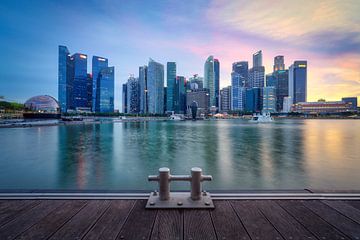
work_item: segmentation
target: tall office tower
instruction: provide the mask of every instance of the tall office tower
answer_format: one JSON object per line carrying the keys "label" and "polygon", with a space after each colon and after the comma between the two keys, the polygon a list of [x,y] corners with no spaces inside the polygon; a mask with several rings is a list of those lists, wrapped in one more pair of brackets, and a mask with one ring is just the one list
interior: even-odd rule
{"label": "tall office tower", "polygon": [[274,86],[276,89],[276,111],[281,112],[283,109],[283,105],[284,97],[290,96],[289,95],[289,90],[288,83],[289,83],[288,79],[289,75],[288,70],[278,70],[273,73],[273,75],[275,79],[276,85]]}
{"label": "tall office tower", "polygon": [[93,96],[93,79],[91,74],[87,74],[87,106],[90,110],[92,108]]}
{"label": "tall office tower", "polygon": [[219,102],[220,88],[220,64],[218,59],[214,59],[214,70],[215,82],[214,80],[215,86],[215,91],[216,105],[215,105],[219,110],[220,108]]}
{"label": "tall office tower", "polygon": [[58,48],[59,52],[58,61],[58,98],[61,110],[61,112],[66,113],[68,110],[73,109],[73,81],[74,67],[73,60],[70,56],[70,53],[66,46],[59,46]]}
{"label": "tall office tower", "polygon": [[209,93],[208,89],[204,88],[200,89],[199,89],[191,91],[186,93],[186,110],[188,115],[192,114],[191,113],[191,104],[192,106],[193,102],[196,102],[197,106],[197,115],[198,117],[202,116],[206,116],[209,112],[209,103],[210,99],[209,97]]}
{"label": "tall office tower", "polygon": [[103,113],[107,113],[114,112],[114,84],[115,74],[114,67],[106,67],[108,68],[103,68],[100,72],[100,78],[98,88],[99,86],[99,112]]}
{"label": "tall office tower", "polygon": [[265,78],[266,80],[266,84],[264,85],[268,86],[272,86],[276,87],[276,81],[275,77],[273,73],[269,73],[271,74],[266,74],[266,78]]}
{"label": "tall office tower", "polygon": [[167,87],[164,87],[164,97],[163,101],[164,109],[164,113],[168,112],[167,111],[166,105],[167,103]]}
{"label": "tall office tower", "polygon": [[283,105],[282,112],[287,113],[291,112],[292,102],[291,97],[284,97],[283,101]]}
{"label": "tall office tower", "polygon": [[253,66],[249,71],[249,84],[246,86],[251,88],[256,87],[264,87],[264,80],[265,72],[265,68],[266,67],[262,66],[262,51],[260,50],[253,55]]}
{"label": "tall office tower", "polygon": [[92,61],[92,76],[93,80],[92,87],[93,85],[92,94],[92,99],[93,97],[92,104],[92,111],[95,112],[99,112],[100,110],[100,96],[99,98],[100,90],[100,86],[99,88],[100,80],[100,71],[103,69],[108,67],[108,59],[101,57],[97,56],[93,56]]}
{"label": "tall office tower", "polygon": [[127,83],[127,109],[128,113],[135,114],[140,112],[140,105],[139,90],[140,90],[139,86],[139,82],[137,78],[136,78],[132,75],[129,76]]}
{"label": "tall office tower", "polygon": [[193,87],[190,88],[192,89],[193,91],[195,87],[196,86],[198,87],[195,89],[202,89],[204,88],[203,83],[203,78],[198,76],[198,74],[194,74],[193,77],[191,77],[189,78],[190,86],[195,86]]}
{"label": "tall office tower", "polygon": [[123,84],[122,85],[122,109],[123,113],[128,113],[127,108],[127,83]]}
{"label": "tall office tower", "polygon": [[176,81],[174,87],[174,95],[173,102],[174,100],[173,111],[176,113],[184,114],[185,113],[186,105],[185,100],[186,102],[186,96],[185,85],[186,81],[185,77],[181,76],[177,76],[176,79]]}
{"label": "tall office tower", "polygon": [[288,79],[289,95],[291,98],[293,102],[292,103],[294,104],[300,102],[306,102],[307,98],[307,61],[295,61],[289,68],[288,75]]}
{"label": "tall office tower", "polygon": [[279,56],[281,55],[277,56],[274,59],[273,71],[275,72],[281,70],[285,70],[284,57],[285,56]]}
{"label": "tall office tower", "polygon": [[74,63],[74,71],[73,92],[73,105],[76,111],[77,110],[92,110],[87,108],[87,55],[79,53],[77,53],[72,56]]}
{"label": "tall office tower", "polygon": [[266,112],[272,113],[276,112],[276,96],[275,87],[264,87],[263,90],[263,106],[262,111],[266,113],[268,113]]}
{"label": "tall office tower", "polygon": [[234,62],[232,65],[231,82],[232,90],[232,94],[231,109],[234,110],[244,110],[245,96],[245,89],[247,85],[248,79],[248,62],[246,61],[240,61],[238,62]]}
{"label": "tall office tower", "polygon": [[140,98],[140,113],[144,114],[148,113],[148,91],[147,76],[147,72],[148,70],[146,65],[139,67],[139,82],[140,94],[139,92]]}
{"label": "tall office tower", "polygon": [[244,110],[248,112],[261,112],[262,108],[262,89],[260,88],[248,88],[247,90],[246,88],[245,104],[245,108]]}
{"label": "tall office tower", "polygon": [[231,95],[232,93],[231,86],[227,86],[229,87],[222,88],[220,91],[220,111],[223,112],[227,112],[231,110],[231,102],[232,98]]}
{"label": "tall office tower", "polygon": [[167,94],[166,107],[167,111],[174,111],[174,98],[175,92],[174,88],[176,80],[176,62],[167,62]]}
{"label": "tall office tower", "polygon": [[148,69],[148,105],[149,113],[154,114],[163,114],[164,112],[164,66],[161,64],[149,58]]}
{"label": "tall office tower", "polygon": [[214,60],[213,56],[209,56],[206,61],[204,65],[204,88],[208,89],[209,91],[210,102],[210,106],[216,106],[216,99],[215,72]]}

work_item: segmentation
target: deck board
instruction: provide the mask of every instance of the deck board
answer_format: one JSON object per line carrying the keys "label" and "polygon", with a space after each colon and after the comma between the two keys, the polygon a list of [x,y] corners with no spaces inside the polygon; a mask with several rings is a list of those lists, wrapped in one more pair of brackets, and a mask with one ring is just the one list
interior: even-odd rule
{"label": "deck board", "polygon": [[360,239],[360,201],[320,200],[214,200],[215,209],[210,210],[180,209],[145,210],[146,200],[0,200],[0,219],[2,223],[0,227],[0,239],[150,239],[154,240],[169,239],[181,240],[200,239],[292,239]]}

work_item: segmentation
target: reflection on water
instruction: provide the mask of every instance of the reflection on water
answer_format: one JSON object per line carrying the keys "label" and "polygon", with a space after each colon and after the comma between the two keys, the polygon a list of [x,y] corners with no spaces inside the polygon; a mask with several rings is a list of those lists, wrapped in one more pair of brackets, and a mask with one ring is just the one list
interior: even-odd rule
{"label": "reflection on water", "polygon": [[[306,188],[329,189],[358,189],[360,166],[359,158],[360,134],[360,121],[352,120],[280,120],[270,124],[252,124],[243,120],[218,120],[220,121],[174,122],[135,122],[62,126],[10,129],[0,129],[1,136],[0,141],[0,189],[96,189],[139,190],[156,188],[156,183],[147,183],[147,175],[156,174],[159,167],[166,166],[170,168],[173,174],[187,174],[194,165],[203,168],[204,173],[213,175],[214,181],[210,183],[205,183],[207,189],[301,189]],[[175,183],[171,186],[178,190],[187,188],[188,183]]]}

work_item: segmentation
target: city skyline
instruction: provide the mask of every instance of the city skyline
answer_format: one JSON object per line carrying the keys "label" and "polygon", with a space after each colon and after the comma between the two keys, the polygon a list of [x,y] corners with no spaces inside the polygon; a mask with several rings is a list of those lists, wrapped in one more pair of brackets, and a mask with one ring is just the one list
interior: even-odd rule
{"label": "city skyline", "polygon": [[[116,71],[115,94],[115,109],[121,109],[121,89],[131,73],[137,75],[139,66],[146,64],[150,57],[164,65],[172,61],[177,63],[177,75],[188,77],[197,74],[203,78],[203,64],[208,56],[213,55],[221,62],[220,73],[220,88],[230,85],[232,63],[240,61],[252,62],[252,54],[259,50],[263,51],[263,63],[266,75],[273,71],[273,58],[278,55],[284,55],[286,69],[296,60],[308,60],[308,101],[315,101],[320,98],[335,100],[348,96],[360,96],[360,49],[359,4],[355,1],[306,2],[300,7],[294,2],[280,1],[270,5],[264,1],[243,3],[239,1],[201,1],[194,4],[175,2],[130,2],[123,4],[111,1],[71,3],[67,1],[59,3],[44,2],[40,1],[16,3],[5,1],[0,4],[1,15],[0,32],[3,37],[0,78],[1,83],[0,94],[11,100],[23,102],[33,95],[48,94],[57,98],[57,45],[63,45],[89,56],[105,56],[110,59]],[[146,9],[143,15],[134,14],[142,9]],[[281,11],[281,5],[286,5],[287,11]],[[92,66],[88,63],[88,70]],[[146,40],[151,36],[151,41]]]}

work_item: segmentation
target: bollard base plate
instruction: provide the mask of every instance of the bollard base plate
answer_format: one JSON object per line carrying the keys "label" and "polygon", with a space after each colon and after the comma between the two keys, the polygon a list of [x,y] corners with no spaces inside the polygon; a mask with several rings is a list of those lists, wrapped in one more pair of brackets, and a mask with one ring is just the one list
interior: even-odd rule
{"label": "bollard base plate", "polygon": [[151,209],[172,209],[170,208],[177,209],[211,209],[215,208],[213,202],[209,193],[207,192],[202,193],[201,199],[195,201],[191,199],[190,194],[189,192],[171,192],[170,195],[170,199],[165,201],[161,200],[160,199],[158,193],[152,192],[147,202],[146,207],[146,208]]}

